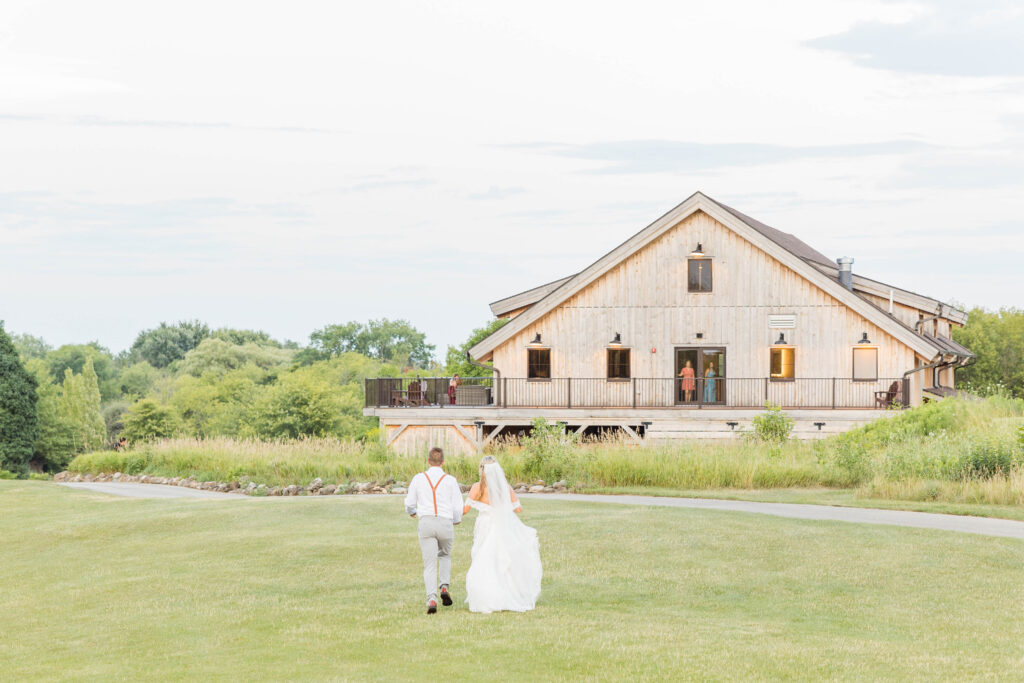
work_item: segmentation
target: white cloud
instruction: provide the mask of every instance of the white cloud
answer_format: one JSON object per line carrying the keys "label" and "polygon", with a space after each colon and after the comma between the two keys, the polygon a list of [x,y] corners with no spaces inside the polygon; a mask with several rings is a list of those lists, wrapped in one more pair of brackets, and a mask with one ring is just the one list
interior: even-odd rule
{"label": "white cloud", "polygon": [[[956,77],[874,65],[897,58],[878,49],[866,62],[811,42],[878,24],[921,38],[927,22],[950,16],[950,7],[881,2],[693,3],[519,3],[514,11],[472,2],[299,3],[183,2],[165,6],[125,1],[5,2],[0,9],[0,131],[5,157],[0,170],[0,288],[0,315],[11,329],[41,334],[54,344],[96,338],[115,349],[127,346],[139,329],[167,320],[198,317],[302,340],[324,323],[383,316],[409,318],[443,350],[485,320],[491,300],[578,271],[697,189],[805,240],[828,255],[853,253],[864,273],[931,294],[991,306],[1021,304],[1020,244],[1013,234],[1024,211],[1020,125],[1024,91],[1012,76]],[[1003,35],[990,17],[970,15],[961,30],[974,41]],[[957,267],[958,233],[974,234],[969,254],[990,269]]]}

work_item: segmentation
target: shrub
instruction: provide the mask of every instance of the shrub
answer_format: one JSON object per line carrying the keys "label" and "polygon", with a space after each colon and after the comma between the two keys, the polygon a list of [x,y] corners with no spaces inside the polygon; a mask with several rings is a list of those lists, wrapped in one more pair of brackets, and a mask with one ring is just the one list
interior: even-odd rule
{"label": "shrub", "polygon": [[987,478],[1001,474],[1008,474],[1014,466],[1021,463],[1022,459],[1019,449],[1013,444],[992,437],[971,443],[965,453],[960,458],[958,477],[962,479],[973,478]]}
{"label": "shrub", "polygon": [[566,432],[562,423],[550,423],[543,418],[535,418],[532,422],[532,432],[521,440],[522,447],[528,453],[524,466],[524,472],[528,476],[552,481],[564,478],[579,445],[579,435],[574,432]]}
{"label": "shrub", "polygon": [[755,416],[752,421],[753,425],[752,437],[767,444],[781,444],[788,440],[794,426],[794,420],[783,413],[780,406],[769,402],[765,404],[766,409],[765,413]]}
{"label": "shrub", "polygon": [[175,413],[170,409],[161,405],[152,399],[143,399],[137,403],[125,413],[123,418],[124,428],[121,434],[127,439],[130,444],[157,438],[167,438],[175,435],[180,427],[180,421]]}

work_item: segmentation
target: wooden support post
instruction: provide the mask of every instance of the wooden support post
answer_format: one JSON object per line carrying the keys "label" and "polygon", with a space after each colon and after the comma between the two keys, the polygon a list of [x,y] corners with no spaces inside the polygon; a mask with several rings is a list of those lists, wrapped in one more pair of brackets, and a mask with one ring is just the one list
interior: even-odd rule
{"label": "wooden support post", "polygon": [[409,424],[401,424],[397,430],[393,434],[389,436],[385,445],[389,446],[393,443],[402,432],[405,431]]}
{"label": "wooden support post", "polygon": [[483,444],[485,445],[489,443],[495,439],[503,430],[506,426],[503,424],[497,426],[484,440]]}
{"label": "wooden support post", "polygon": [[[836,379],[834,376],[832,379],[832,409],[836,409]],[[820,427],[819,430],[820,432]]]}
{"label": "wooden support post", "polygon": [[620,425],[621,429],[636,443],[642,445],[645,441],[628,425],[624,424]]}
{"label": "wooden support post", "polygon": [[572,387],[571,378],[566,378],[567,386],[567,408],[572,408]]}

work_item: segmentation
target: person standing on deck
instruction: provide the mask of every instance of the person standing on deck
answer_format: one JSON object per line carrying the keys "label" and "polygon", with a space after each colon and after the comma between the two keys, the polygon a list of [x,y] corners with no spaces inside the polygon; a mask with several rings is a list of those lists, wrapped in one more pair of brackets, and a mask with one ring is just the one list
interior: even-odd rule
{"label": "person standing on deck", "polygon": [[677,376],[682,377],[681,386],[685,402],[690,402],[694,400],[696,392],[695,387],[695,373],[690,360],[687,360]]}
{"label": "person standing on deck", "polygon": [[714,363],[710,362],[705,372],[704,403],[714,403],[717,399],[716,386]]}
{"label": "person standing on deck", "polygon": [[458,374],[454,374],[449,383],[448,390],[449,401],[450,405],[456,405],[456,398],[457,388],[461,382],[460,378]]}

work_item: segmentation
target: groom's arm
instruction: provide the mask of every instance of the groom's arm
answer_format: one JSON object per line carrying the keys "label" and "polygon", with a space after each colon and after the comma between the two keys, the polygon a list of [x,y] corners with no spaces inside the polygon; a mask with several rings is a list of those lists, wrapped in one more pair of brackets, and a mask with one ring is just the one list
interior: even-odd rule
{"label": "groom's arm", "polygon": [[420,475],[416,475],[410,483],[409,488],[404,503],[406,511],[410,516],[415,517],[417,513],[416,503],[417,499],[416,492],[416,486],[417,482],[416,478]]}
{"label": "groom's arm", "polygon": [[452,485],[448,488],[451,492],[451,501],[453,513],[453,524],[457,524],[461,523],[463,515],[463,502],[461,489],[457,482],[452,478]]}

